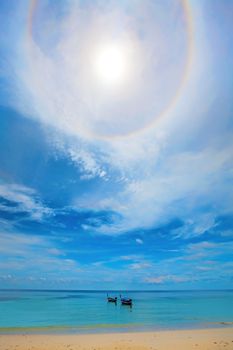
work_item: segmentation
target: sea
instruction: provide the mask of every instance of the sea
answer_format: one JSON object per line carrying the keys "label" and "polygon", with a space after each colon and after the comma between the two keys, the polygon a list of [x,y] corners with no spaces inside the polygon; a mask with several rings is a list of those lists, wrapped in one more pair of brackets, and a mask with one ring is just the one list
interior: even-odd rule
{"label": "sea", "polygon": [[[46,290],[0,290],[0,333],[20,333],[24,332],[41,333],[87,333],[165,330],[223,327],[233,326],[233,290],[215,291],[110,291]],[[125,305],[121,305],[119,295],[130,297],[133,301],[132,307]],[[107,302],[107,293],[111,296],[118,296],[117,304]]]}

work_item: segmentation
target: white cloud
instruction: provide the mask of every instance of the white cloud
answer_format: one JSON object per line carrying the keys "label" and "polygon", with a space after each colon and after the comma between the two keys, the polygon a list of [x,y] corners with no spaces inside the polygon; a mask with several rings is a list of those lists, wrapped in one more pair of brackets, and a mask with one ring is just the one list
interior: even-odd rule
{"label": "white cloud", "polygon": [[11,201],[17,205],[13,206],[2,205],[2,210],[9,211],[13,213],[22,212],[27,212],[33,219],[38,221],[42,220],[44,216],[52,215],[52,210],[41,203],[35,190],[21,185],[15,184],[0,184],[0,196],[7,200]]}
{"label": "white cloud", "polygon": [[56,256],[62,256],[66,254],[62,251],[56,248],[50,248],[47,250],[48,254],[50,254]]}
{"label": "white cloud", "polygon": [[185,282],[192,280],[191,277],[185,277],[173,275],[160,275],[162,276],[152,277],[145,278],[145,282],[147,283],[154,284],[162,284],[166,282],[182,283]]}
{"label": "white cloud", "polygon": [[151,264],[146,262],[136,262],[134,263],[129,265],[129,268],[135,270],[145,269],[151,266]]}
{"label": "white cloud", "polygon": [[[154,225],[163,223],[174,217],[179,217],[183,219],[186,224],[184,228],[179,229],[174,233],[178,236],[181,235],[185,237],[192,235],[199,235],[214,227],[214,221],[217,213],[227,211],[232,200],[232,194],[229,190],[227,179],[228,177],[228,169],[232,169],[233,159],[232,148],[222,150],[208,149],[197,152],[186,152],[164,157],[159,167],[152,167],[150,163],[147,159],[141,161],[144,166],[144,171],[147,170],[147,174],[143,173],[141,175],[136,172],[133,179],[126,181],[122,190],[110,198],[105,198],[95,202],[96,208],[104,208],[114,210],[122,215],[113,227],[105,226],[100,227],[100,232],[107,233],[115,233],[133,229],[137,227],[149,227]],[[215,202],[218,198],[215,210],[200,212],[196,210],[200,205],[208,207],[211,203]]]}
{"label": "white cloud", "polygon": [[24,257],[30,252],[33,256],[33,251],[37,250],[37,247],[43,250],[47,248],[49,245],[49,241],[41,236],[21,234],[14,233],[16,234],[0,232],[0,251],[2,255],[11,256],[19,256]]}
{"label": "white cloud", "polygon": [[50,276],[57,275],[57,271],[62,275],[67,273],[72,274],[80,271],[79,264],[74,260],[65,258],[65,252],[58,248],[56,239],[37,235],[29,235],[21,233],[0,232],[0,251],[1,255],[0,264],[0,272],[6,274],[6,272],[14,270],[14,275],[20,277],[18,273],[22,271],[24,276],[29,274],[37,279],[42,275]]}
{"label": "white cloud", "polygon": [[201,271],[210,271],[216,269],[212,266],[213,267],[209,266],[198,266],[197,269]]}
{"label": "white cloud", "polygon": [[106,167],[103,163],[105,160],[100,148],[98,153],[96,149],[91,151],[91,147],[86,143],[76,139],[72,138],[70,139],[58,132],[51,131],[48,133],[48,137],[53,139],[52,143],[56,150],[56,153],[59,158],[62,155],[69,158],[72,163],[74,163],[82,174],[80,179],[87,180],[97,177],[104,179],[107,179],[107,173],[105,167]]}
{"label": "white cloud", "polygon": [[5,280],[12,280],[12,275],[10,274],[6,275],[2,275],[1,274],[0,279]]}

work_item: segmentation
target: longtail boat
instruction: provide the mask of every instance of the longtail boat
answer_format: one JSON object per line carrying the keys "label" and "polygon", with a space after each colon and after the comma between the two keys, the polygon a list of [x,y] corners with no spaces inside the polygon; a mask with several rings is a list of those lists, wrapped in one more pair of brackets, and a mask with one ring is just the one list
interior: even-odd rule
{"label": "longtail boat", "polygon": [[127,305],[132,306],[132,299],[130,298],[122,298],[120,294],[121,304],[123,305]]}
{"label": "longtail boat", "polygon": [[107,301],[110,302],[116,303],[117,301],[117,297],[109,297],[107,293]]}

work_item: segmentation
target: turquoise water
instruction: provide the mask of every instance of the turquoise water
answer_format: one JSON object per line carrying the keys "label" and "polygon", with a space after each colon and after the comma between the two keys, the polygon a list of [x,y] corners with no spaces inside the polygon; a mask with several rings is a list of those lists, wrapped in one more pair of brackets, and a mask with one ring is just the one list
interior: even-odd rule
{"label": "turquoise water", "polygon": [[[106,303],[106,292],[80,291],[0,291],[0,331],[19,331],[19,327],[30,328],[34,331],[45,331],[44,327],[48,327],[46,330],[56,332],[85,332],[116,331],[164,329],[195,328],[219,326],[225,326],[233,322],[233,291],[173,291],[139,292],[127,292],[121,293],[126,297],[130,297],[134,300],[132,308],[118,304]],[[119,292],[111,292],[112,296],[119,296]]]}

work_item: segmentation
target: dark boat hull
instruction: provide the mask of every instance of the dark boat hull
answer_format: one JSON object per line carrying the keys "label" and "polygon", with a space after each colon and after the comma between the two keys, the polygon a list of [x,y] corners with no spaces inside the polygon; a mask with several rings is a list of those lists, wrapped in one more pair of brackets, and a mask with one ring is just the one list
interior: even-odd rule
{"label": "dark boat hull", "polygon": [[132,306],[132,299],[121,299],[122,306],[123,305],[128,305]]}
{"label": "dark boat hull", "polygon": [[127,305],[132,306],[132,302],[122,302],[122,305]]}
{"label": "dark boat hull", "polygon": [[109,302],[117,303],[115,302],[117,302],[117,298],[108,297],[107,300]]}

